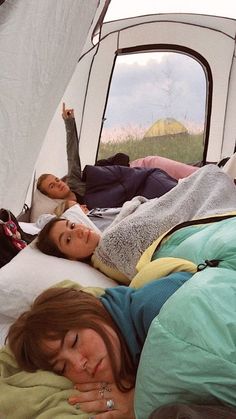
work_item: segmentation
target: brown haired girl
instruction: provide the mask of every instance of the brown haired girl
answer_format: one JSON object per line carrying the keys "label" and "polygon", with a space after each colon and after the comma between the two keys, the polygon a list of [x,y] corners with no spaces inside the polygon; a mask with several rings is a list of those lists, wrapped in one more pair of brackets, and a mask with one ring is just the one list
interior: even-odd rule
{"label": "brown haired girl", "polygon": [[33,372],[39,369],[48,370],[64,376],[71,380],[81,392],[80,395],[73,396],[68,400],[72,404],[79,403],[81,409],[87,412],[96,412],[100,413],[114,410],[114,418],[134,419],[133,404],[133,398],[135,378],[141,352],[152,320],[156,316],[167,299],[191,277],[191,273],[179,272],[155,281],[137,290],[124,286],[119,286],[107,289],[101,297],[97,298],[84,292],[71,288],[52,288],[43,292],[35,301],[30,309],[21,315],[10,328],[7,339],[10,347],[20,367],[27,371]]}

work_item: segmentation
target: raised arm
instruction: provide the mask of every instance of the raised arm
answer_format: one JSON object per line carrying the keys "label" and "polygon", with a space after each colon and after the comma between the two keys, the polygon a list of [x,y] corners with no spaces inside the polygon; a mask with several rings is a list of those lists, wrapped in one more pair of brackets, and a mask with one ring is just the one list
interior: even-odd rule
{"label": "raised arm", "polygon": [[81,164],[79,154],[79,147],[78,138],[75,120],[74,115],[74,110],[66,108],[65,103],[63,103],[62,112],[62,117],[65,123],[66,133],[67,156],[68,166],[68,175],[67,182],[71,190],[83,196],[85,192],[85,183],[81,179],[82,175],[81,170]]}

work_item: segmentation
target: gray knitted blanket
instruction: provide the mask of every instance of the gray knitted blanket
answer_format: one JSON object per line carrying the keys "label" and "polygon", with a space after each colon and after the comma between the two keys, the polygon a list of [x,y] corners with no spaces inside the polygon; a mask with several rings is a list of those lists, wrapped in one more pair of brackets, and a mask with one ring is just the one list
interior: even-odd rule
{"label": "gray knitted blanket", "polygon": [[111,225],[106,229],[94,254],[95,257],[108,266],[121,272],[130,279],[134,277],[137,272],[136,265],[142,254],[152,242],[169,229],[182,222],[210,215],[219,214],[236,210],[236,188],[232,179],[219,168],[214,165],[206,165],[185,179],[181,180],[179,184],[166,194],[159,198],[148,200],[142,197],[136,197],[124,204],[120,213]]}

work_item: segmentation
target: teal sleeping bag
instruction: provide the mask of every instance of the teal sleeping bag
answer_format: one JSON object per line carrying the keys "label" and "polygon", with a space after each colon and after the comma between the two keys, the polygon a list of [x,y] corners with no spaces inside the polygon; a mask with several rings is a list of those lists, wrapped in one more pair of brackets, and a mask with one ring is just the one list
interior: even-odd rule
{"label": "teal sleeping bag", "polygon": [[143,349],[138,369],[135,393],[135,411],[136,419],[147,419],[153,410],[168,403],[187,403],[191,402],[200,403],[222,403],[236,406],[236,274],[232,269],[214,268],[208,268],[196,274],[175,293],[164,305],[159,314],[152,322]]}
{"label": "teal sleeping bag", "polygon": [[208,224],[195,225],[182,228],[171,235],[165,240],[154,254],[152,260],[159,258],[166,257],[180,258],[188,260],[198,265],[204,265],[206,260],[218,260],[219,262],[218,266],[236,270],[236,217],[235,217]]}

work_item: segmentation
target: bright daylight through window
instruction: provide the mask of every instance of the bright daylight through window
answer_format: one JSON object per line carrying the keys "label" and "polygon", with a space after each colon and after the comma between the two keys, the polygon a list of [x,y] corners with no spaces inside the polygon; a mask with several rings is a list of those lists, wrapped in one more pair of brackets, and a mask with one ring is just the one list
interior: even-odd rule
{"label": "bright daylight through window", "polygon": [[104,158],[119,151],[127,153],[131,160],[148,155],[158,155],[189,163],[195,163],[202,160],[204,144],[204,129],[206,109],[206,77],[202,66],[193,58],[182,53],[170,52],[147,52],[138,54],[122,55],[117,57],[112,79],[104,120],[99,151],[99,158]]}

